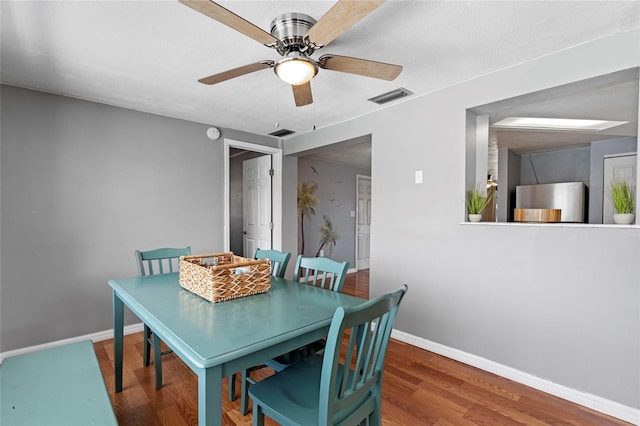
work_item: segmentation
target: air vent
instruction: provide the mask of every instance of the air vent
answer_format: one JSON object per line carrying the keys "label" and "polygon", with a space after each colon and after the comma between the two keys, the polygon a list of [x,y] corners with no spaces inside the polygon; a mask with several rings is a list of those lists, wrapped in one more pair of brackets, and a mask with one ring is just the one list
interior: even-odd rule
{"label": "air vent", "polygon": [[380,105],[402,98],[413,94],[412,92],[404,88],[399,88],[394,90],[374,97],[367,100],[375,103]]}
{"label": "air vent", "polygon": [[269,134],[269,135],[277,137],[282,137],[290,135],[296,132],[288,129],[281,129],[270,133]]}

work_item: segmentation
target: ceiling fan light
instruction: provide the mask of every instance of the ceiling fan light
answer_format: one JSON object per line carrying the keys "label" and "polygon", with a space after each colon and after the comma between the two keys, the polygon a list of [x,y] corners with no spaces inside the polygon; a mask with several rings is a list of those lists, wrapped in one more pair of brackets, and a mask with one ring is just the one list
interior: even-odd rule
{"label": "ceiling fan light", "polygon": [[283,81],[291,85],[298,85],[306,83],[312,79],[317,73],[317,65],[311,60],[302,56],[290,56],[279,61],[275,66],[274,71]]}

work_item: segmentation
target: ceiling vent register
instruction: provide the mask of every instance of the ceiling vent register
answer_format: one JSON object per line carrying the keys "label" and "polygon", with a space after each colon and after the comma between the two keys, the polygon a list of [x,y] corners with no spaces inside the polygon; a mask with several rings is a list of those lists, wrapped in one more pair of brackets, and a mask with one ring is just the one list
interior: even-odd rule
{"label": "ceiling vent register", "polygon": [[412,92],[406,89],[401,87],[392,91],[373,97],[367,100],[380,105],[414,94]]}
{"label": "ceiling vent register", "polygon": [[280,137],[288,136],[296,132],[288,129],[281,129],[268,134],[271,136]]}

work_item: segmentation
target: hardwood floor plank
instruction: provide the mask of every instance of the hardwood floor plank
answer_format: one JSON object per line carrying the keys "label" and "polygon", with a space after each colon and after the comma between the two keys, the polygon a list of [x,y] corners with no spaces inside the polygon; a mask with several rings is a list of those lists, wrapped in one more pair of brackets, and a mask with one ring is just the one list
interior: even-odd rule
{"label": "hardwood floor plank", "polygon": [[176,405],[171,405],[167,407],[158,411],[158,417],[162,424],[166,424],[178,426],[187,426],[190,424],[182,417],[183,413]]}
{"label": "hardwood floor plank", "polygon": [[385,374],[391,375],[396,377],[412,385],[418,385],[424,381],[420,378],[403,369],[398,368],[393,364],[394,360],[387,359],[385,367]]}
{"label": "hardwood floor plank", "polygon": [[467,409],[468,409],[477,403],[482,398],[478,398],[474,395],[464,391],[461,387],[462,386],[454,381],[438,380],[431,380],[429,379],[422,383],[420,387],[421,392],[426,392],[438,396]]}
{"label": "hardwood floor plank", "polygon": [[473,423],[467,421],[464,416],[474,404],[467,400],[456,398],[450,398],[450,394],[446,392],[430,392],[423,388],[420,388],[411,396],[410,401],[414,404],[421,407],[428,407],[430,413],[440,420],[444,420],[455,424],[464,425],[472,425]]}
{"label": "hardwood floor plank", "polygon": [[454,360],[444,357],[438,357],[433,359],[429,363],[430,366],[444,374],[453,376],[461,380],[467,384],[495,394],[498,396],[514,400],[518,400],[521,394],[516,390],[520,388],[514,384],[516,383],[503,378],[492,373],[486,372]]}
{"label": "hardwood floor plank", "polygon": [[[382,406],[382,424],[386,426],[401,425],[471,426],[476,425],[499,426],[504,425],[549,426],[621,426],[630,424],[493,374],[392,339],[388,347],[383,383]],[[163,357],[164,386],[156,391],[153,364],[148,367],[142,365],[143,338],[141,333],[124,336],[124,353],[123,392],[114,394],[113,340],[97,341],[94,346],[119,425],[197,425],[197,376],[174,354]],[[233,401],[227,399],[227,380],[223,379],[223,425],[251,426],[252,415],[242,416],[239,411],[240,397]],[[343,292],[367,299],[369,294],[368,270],[347,275]],[[254,373],[254,377],[259,380],[273,373],[272,369],[266,368]],[[270,426],[277,424],[267,417],[266,424]],[[240,385],[238,377],[236,387],[239,393]]]}
{"label": "hardwood floor plank", "polygon": [[471,421],[473,425],[492,426],[498,425],[509,426],[530,426],[526,423],[523,423],[510,418],[499,413],[493,411],[481,404],[478,404],[470,410],[464,416],[465,420]]}
{"label": "hardwood floor plank", "polygon": [[412,394],[407,392],[403,385],[399,386],[394,378],[387,378],[386,375],[383,379],[383,388],[382,403],[383,423],[389,424],[424,425],[432,425],[436,423],[438,419],[438,414],[430,409],[424,404],[417,405],[411,402],[410,398]]}

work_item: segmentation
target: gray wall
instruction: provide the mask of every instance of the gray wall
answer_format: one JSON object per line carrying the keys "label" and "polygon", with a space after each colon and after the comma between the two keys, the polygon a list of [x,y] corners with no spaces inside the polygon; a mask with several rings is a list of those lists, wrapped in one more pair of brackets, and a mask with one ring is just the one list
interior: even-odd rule
{"label": "gray wall", "polygon": [[[315,193],[320,202],[316,208],[316,214],[309,219],[305,218],[305,256],[315,256],[320,244],[320,225],[324,223],[323,215],[327,215],[330,219],[339,236],[335,246],[331,248],[324,246],[325,256],[341,262],[348,261],[351,268],[355,268],[355,217],[350,217],[350,212],[356,210],[356,174],[370,176],[370,169],[360,169],[337,163],[329,162],[307,157],[298,158],[298,183],[313,181],[317,183],[318,187]],[[316,175],[311,167],[317,170]]]}
{"label": "gray wall", "polygon": [[[0,352],[112,329],[112,303],[108,279],[138,274],[133,253],[136,249],[191,245],[194,254],[223,250],[223,179],[222,142],[206,139],[206,125],[174,119],[3,85],[1,89],[1,215]],[[277,144],[277,140],[222,128],[224,136],[249,142]],[[132,314],[125,319],[128,324],[139,321]]]}
{"label": "gray wall", "polygon": [[[464,224],[466,108],[480,105],[640,65],[639,30],[591,42],[393,105],[368,115],[284,141],[285,154],[293,154],[364,134],[372,133],[372,159],[373,201],[370,280],[372,297],[406,284],[410,287],[397,318],[396,329],[588,394],[595,395],[636,409],[640,408],[640,317],[639,313],[640,251],[640,227],[548,226],[489,224]],[[424,184],[416,185],[413,181],[415,170],[424,170]]]}
{"label": "gray wall", "polygon": [[590,147],[582,147],[578,148],[566,149],[549,152],[521,155],[521,168],[520,185],[526,185],[567,182],[582,182],[589,187],[590,183]]}

